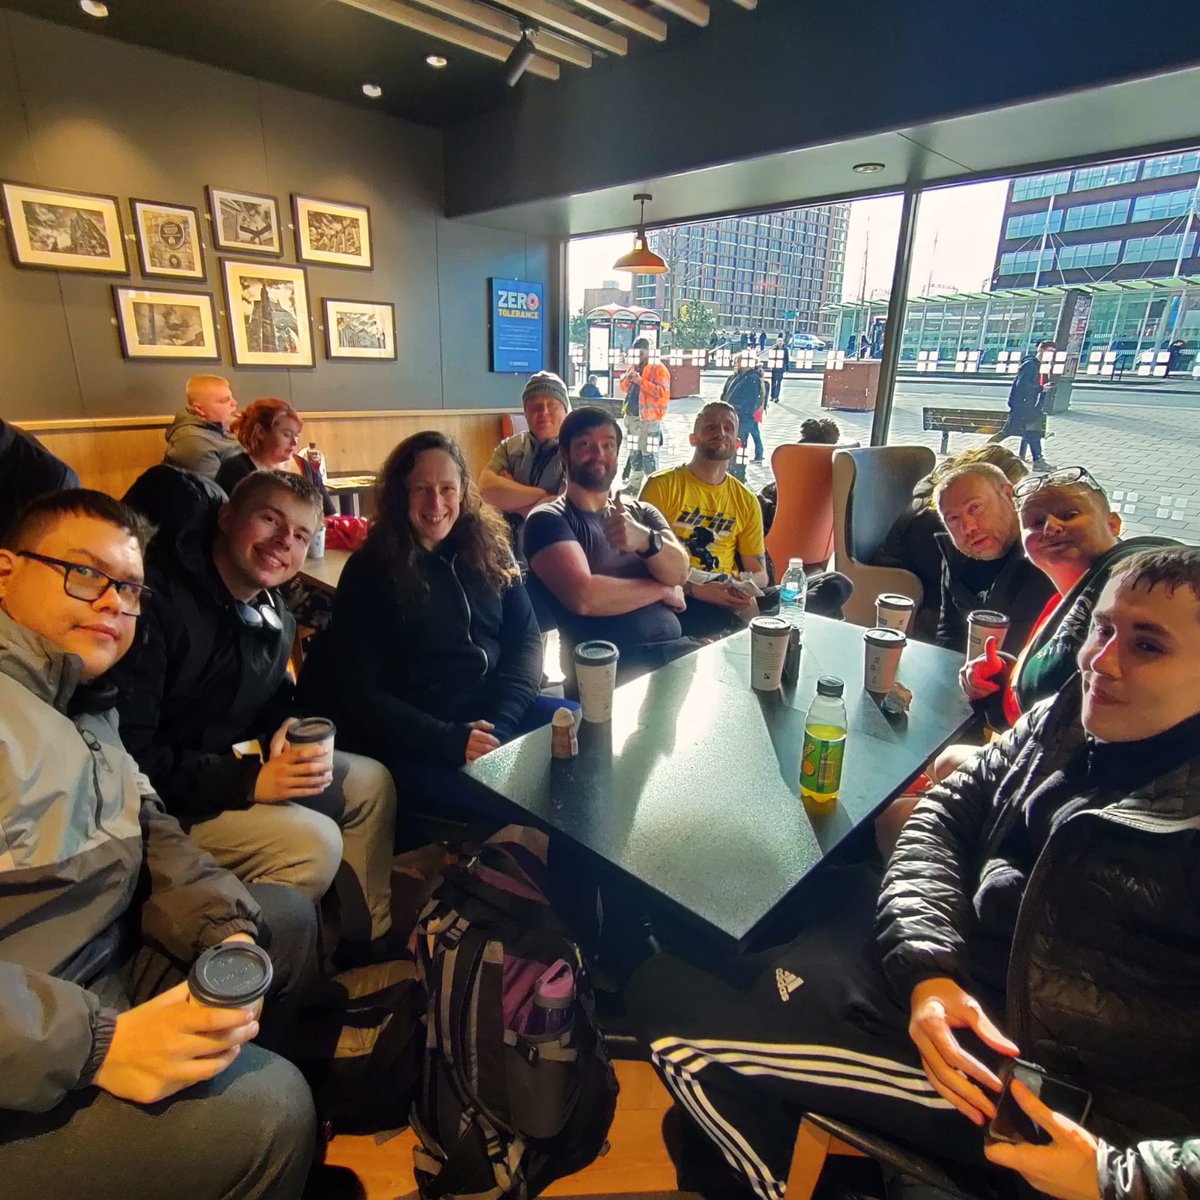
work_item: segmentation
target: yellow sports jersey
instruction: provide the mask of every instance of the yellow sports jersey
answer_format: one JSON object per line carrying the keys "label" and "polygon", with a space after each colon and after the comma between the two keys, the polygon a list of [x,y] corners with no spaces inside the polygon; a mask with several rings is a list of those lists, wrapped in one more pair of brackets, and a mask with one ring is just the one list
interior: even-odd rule
{"label": "yellow sports jersey", "polygon": [[639,498],[658,509],[689,553],[692,566],[707,571],[732,573],[737,570],[736,553],[744,567],[747,559],[764,555],[762,514],[757,498],[744,484],[729,474],[720,485],[709,485],[698,479],[686,464],[652,474],[645,481]]}

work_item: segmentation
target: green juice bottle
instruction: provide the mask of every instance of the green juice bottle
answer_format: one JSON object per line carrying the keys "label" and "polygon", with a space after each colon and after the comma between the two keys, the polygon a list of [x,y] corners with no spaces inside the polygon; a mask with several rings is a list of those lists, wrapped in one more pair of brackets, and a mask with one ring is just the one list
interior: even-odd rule
{"label": "green juice bottle", "polygon": [[847,715],[843,698],[844,684],[842,679],[830,675],[818,678],[816,696],[806,718],[800,775],[800,792],[802,800],[815,811],[828,810],[836,801],[840,787],[847,730]]}

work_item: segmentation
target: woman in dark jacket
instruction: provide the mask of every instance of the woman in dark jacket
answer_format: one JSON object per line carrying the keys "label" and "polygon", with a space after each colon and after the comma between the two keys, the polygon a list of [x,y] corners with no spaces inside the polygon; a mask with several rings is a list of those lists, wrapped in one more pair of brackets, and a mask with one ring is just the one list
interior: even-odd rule
{"label": "woman in dark jacket", "polygon": [[[1065,1200],[1164,1200],[1200,1194],[1200,1009],[1200,571],[1200,549],[1174,547],[1143,552],[1120,566],[1099,597],[1079,660],[1080,677],[925,796],[908,821],[883,879],[873,940],[861,893],[840,897],[790,945],[756,960],[757,978],[736,988],[664,954],[641,967],[629,985],[626,1003],[646,1034],[665,1081],[686,1111],[764,1197],[778,1196],[787,1173],[798,1112],[818,1112],[877,1131],[942,1158],[986,1159],[1005,1169],[996,1182],[1016,1184],[1015,1172],[1038,1191]],[[999,1064],[1016,1054],[1091,1095],[1090,1114],[1073,1121],[1014,1084],[1012,1095],[1048,1142],[985,1145],[984,1130],[996,1110]]]}
{"label": "woman in dark jacket", "polygon": [[[304,667],[299,685],[307,706],[335,720],[339,747],[373,753],[391,767],[402,795],[423,792],[417,803],[442,805],[441,787],[456,789],[449,773],[531,727],[542,667],[542,640],[513,557],[504,520],[480,499],[459,445],[438,432],[421,432],[403,441],[381,469],[376,519],[364,547],[349,559],[338,584],[331,628],[318,639]],[[466,806],[461,796],[451,805]]]}

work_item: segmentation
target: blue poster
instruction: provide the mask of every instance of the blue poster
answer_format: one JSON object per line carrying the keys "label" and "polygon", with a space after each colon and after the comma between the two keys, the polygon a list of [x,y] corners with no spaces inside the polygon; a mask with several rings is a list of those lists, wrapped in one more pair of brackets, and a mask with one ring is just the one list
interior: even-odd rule
{"label": "blue poster", "polygon": [[543,368],[543,284],[509,279],[492,278],[490,282],[491,370],[497,373],[535,373]]}

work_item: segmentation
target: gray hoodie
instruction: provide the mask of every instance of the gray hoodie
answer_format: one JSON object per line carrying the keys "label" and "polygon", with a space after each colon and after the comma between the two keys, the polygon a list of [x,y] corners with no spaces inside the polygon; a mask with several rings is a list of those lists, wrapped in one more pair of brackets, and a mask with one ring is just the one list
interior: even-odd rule
{"label": "gray hoodie", "polygon": [[224,460],[242,452],[243,448],[236,439],[227,434],[219,422],[211,422],[187,409],[177,414],[165,435],[167,446],[163,459],[164,463],[195,472],[214,480],[218,470]]}
{"label": "gray hoodie", "polygon": [[261,913],[241,883],[198,849],[167,814],[119,740],[115,713],[83,702],[91,689],[80,689],[81,662],[0,612],[0,1108],[39,1112],[54,1108],[70,1090],[89,1084],[111,1043],[117,1008],[126,1007],[110,970],[115,954],[137,933],[183,965],[235,932],[255,933]]}

